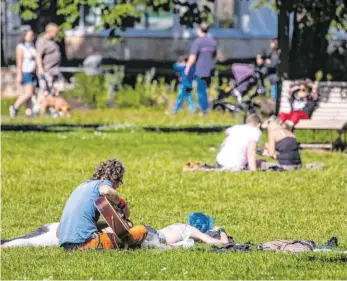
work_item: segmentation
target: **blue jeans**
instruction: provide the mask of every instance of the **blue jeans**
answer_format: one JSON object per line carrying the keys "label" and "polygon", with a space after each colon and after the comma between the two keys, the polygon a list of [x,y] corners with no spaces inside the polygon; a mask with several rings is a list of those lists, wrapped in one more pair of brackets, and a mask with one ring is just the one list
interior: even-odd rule
{"label": "blue jeans", "polygon": [[179,87],[179,92],[174,110],[174,112],[177,112],[181,107],[185,99],[187,99],[189,107],[192,112],[195,112],[196,110],[195,104],[193,100],[192,94],[190,89],[185,86],[180,84]]}
{"label": "blue jeans", "polygon": [[207,89],[208,87],[207,82],[201,78],[196,76],[195,78],[197,83],[197,92],[200,109],[203,113],[207,113],[208,107]]}
{"label": "blue jeans", "polygon": [[271,84],[271,96],[273,100],[276,100],[277,96],[277,83],[273,84]]}

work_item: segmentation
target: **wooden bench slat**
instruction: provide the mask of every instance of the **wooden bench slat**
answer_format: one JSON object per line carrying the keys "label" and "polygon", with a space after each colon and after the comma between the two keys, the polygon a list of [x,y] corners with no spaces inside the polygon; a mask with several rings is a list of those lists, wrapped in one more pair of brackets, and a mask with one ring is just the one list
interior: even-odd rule
{"label": "wooden bench slat", "polygon": [[324,120],[324,122],[321,121],[323,120],[300,120],[298,124],[295,127],[295,129],[325,129],[329,130],[331,129],[338,130],[347,129],[347,120]]}

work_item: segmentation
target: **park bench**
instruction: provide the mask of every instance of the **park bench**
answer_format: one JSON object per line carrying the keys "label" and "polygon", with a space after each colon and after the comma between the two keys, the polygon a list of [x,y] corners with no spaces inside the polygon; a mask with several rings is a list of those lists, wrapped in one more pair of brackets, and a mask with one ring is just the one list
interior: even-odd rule
{"label": "park bench", "polygon": [[[319,130],[326,130],[330,132],[330,144],[319,144],[315,143],[311,144],[301,144],[301,148],[322,148],[331,150],[340,148],[342,150],[347,147],[347,138],[346,134],[347,130],[347,82],[319,82],[318,84],[319,102],[310,120],[300,120],[298,124],[295,126],[295,130],[312,130],[314,133],[314,137],[313,141],[315,141],[315,132]],[[291,108],[288,98],[289,87],[292,81],[285,80],[282,84],[282,89],[280,103],[280,108],[279,112],[290,112]],[[335,130],[338,134],[338,138],[333,141],[333,133]]]}

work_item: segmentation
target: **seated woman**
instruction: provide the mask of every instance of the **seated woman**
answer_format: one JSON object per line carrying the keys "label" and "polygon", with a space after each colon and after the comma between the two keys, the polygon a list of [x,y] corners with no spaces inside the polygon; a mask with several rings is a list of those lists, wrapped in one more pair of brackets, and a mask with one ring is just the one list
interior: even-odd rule
{"label": "seated woman", "polygon": [[277,160],[277,163],[272,163],[266,162],[261,165],[263,169],[269,169],[274,167],[278,167],[284,170],[295,170],[301,168],[301,160],[299,150],[299,145],[294,134],[290,131],[281,127],[281,120],[274,116],[272,116],[268,121],[268,141],[265,146],[262,156],[270,157]]}
{"label": "seated woman", "polygon": [[318,94],[317,85],[309,79],[305,79],[307,80],[295,83],[290,86],[289,93],[289,100],[291,108],[291,113],[286,113],[280,112],[277,116],[281,119],[282,123],[286,124],[287,128],[292,130],[295,125],[302,119],[310,119],[312,114],[314,111],[317,104],[318,98]]}
{"label": "seated woman", "polygon": [[[224,229],[219,227],[214,227],[211,218],[203,214],[197,213],[190,214],[190,224],[184,224],[178,223],[170,225],[157,231],[152,226],[146,226],[148,234],[143,243],[143,247],[161,247],[161,246],[170,248],[177,243],[191,239],[197,240],[209,244],[225,244],[229,243],[229,239],[226,234]],[[34,231],[28,234],[8,240],[1,240],[1,247],[23,247],[27,246],[42,247],[50,247],[59,246],[57,235],[56,235],[59,223],[51,223],[42,226]],[[98,222],[98,229],[103,232],[110,232],[112,231],[105,222]]]}

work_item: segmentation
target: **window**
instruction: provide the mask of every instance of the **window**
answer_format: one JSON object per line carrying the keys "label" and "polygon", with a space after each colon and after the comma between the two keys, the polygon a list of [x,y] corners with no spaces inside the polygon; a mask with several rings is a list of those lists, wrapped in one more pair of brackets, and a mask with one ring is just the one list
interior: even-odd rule
{"label": "window", "polygon": [[135,24],[134,28],[139,29],[163,30],[172,28],[174,24],[174,15],[172,11],[167,12],[163,11],[155,12],[149,11],[145,6],[141,5],[137,9],[141,11],[143,15],[138,23]]}
{"label": "window", "polygon": [[214,24],[212,24],[216,27],[227,29],[232,28],[235,26],[235,5],[234,0],[215,0],[214,6],[212,9],[212,11],[214,15]]}

